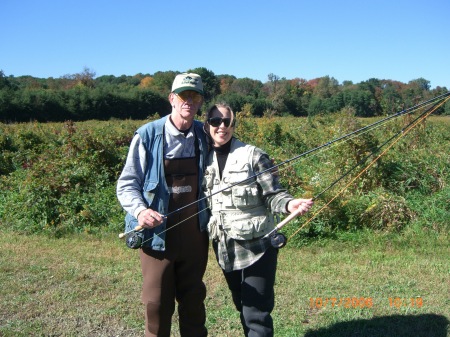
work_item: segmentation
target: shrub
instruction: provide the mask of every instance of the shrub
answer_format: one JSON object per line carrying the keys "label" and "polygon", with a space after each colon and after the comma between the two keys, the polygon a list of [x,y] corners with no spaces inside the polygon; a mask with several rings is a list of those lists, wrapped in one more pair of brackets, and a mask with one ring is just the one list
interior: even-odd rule
{"label": "shrub", "polygon": [[[101,122],[92,120],[87,122],[4,124],[0,124],[0,226],[28,233],[43,232],[55,236],[78,232],[97,233],[122,230],[124,213],[115,197],[115,185],[124,163],[133,132],[146,121],[114,120]],[[333,236],[336,231],[360,230],[364,228],[397,232],[410,224],[436,230],[448,228],[450,197],[449,193],[450,175],[450,124],[448,119],[441,118],[432,120],[397,144],[372,167],[310,221],[294,241],[315,237]],[[358,159],[403,126],[401,121],[356,139],[331,146],[278,167],[281,183],[296,197],[311,197],[320,195],[311,213],[289,224],[283,231],[292,233],[340,191],[357,171],[332,186]],[[321,145],[369,122],[368,120],[353,120],[354,116],[346,112],[334,117],[317,117],[308,120],[303,118],[253,118],[242,115],[238,122],[238,135],[243,141],[262,147],[278,164]]]}

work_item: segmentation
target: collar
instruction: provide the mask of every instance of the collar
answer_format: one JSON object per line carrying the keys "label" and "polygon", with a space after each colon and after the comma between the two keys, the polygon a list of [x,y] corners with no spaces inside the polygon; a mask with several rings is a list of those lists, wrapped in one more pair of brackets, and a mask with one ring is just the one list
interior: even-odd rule
{"label": "collar", "polygon": [[224,155],[229,154],[233,138],[233,136],[227,143],[220,146],[216,147],[213,146],[213,150],[218,154],[216,155]]}
{"label": "collar", "polygon": [[173,123],[170,117],[166,119],[165,126],[166,132],[172,136],[177,136],[182,135],[185,137],[187,137],[191,135],[193,131],[193,127],[194,123],[192,123],[191,127],[188,129],[184,131],[178,130]]}

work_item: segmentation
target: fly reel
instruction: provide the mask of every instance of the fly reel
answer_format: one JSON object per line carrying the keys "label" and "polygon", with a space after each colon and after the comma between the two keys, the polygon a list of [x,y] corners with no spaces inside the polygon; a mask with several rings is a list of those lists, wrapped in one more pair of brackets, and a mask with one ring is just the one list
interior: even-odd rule
{"label": "fly reel", "polygon": [[127,247],[133,249],[137,249],[141,247],[144,239],[144,237],[143,233],[134,231],[127,234],[125,238]]}
{"label": "fly reel", "polygon": [[270,241],[271,245],[275,248],[282,248],[286,245],[287,241],[287,239],[285,235],[277,232],[270,236]]}

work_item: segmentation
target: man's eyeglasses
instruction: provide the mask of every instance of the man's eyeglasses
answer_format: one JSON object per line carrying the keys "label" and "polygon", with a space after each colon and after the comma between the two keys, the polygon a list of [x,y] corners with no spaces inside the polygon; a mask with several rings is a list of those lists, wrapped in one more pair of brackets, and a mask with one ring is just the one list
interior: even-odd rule
{"label": "man's eyeglasses", "polygon": [[193,103],[198,103],[202,102],[203,96],[196,92],[190,91],[184,91],[182,92],[177,94],[176,92],[175,94],[181,101],[186,102],[190,99],[191,99]]}
{"label": "man's eyeglasses", "polygon": [[[223,122],[225,126],[225,127],[229,127],[231,123],[231,118],[212,117],[207,120],[209,125],[210,125],[214,127],[219,127]],[[235,122],[234,118],[232,126],[234,126]]]}

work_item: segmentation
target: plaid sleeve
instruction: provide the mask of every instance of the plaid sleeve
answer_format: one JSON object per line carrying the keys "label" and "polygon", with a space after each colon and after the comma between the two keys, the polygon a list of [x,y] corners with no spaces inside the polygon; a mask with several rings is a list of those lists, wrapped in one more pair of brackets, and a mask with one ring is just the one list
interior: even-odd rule
{"label": "plaid sleeve", "polygon": [[266,153],[259,148],[255,148],[253,156],[253,166],[255,174],[257,174],[257,181],[262,193],[263,199],[266,206],[272,213],[287,213],[286,206],[287,202],[293,199],[293,196],[288,193],[286,189],[281,186],[278,174],[272,174],[270,169],[273,165],[272,161]]}

